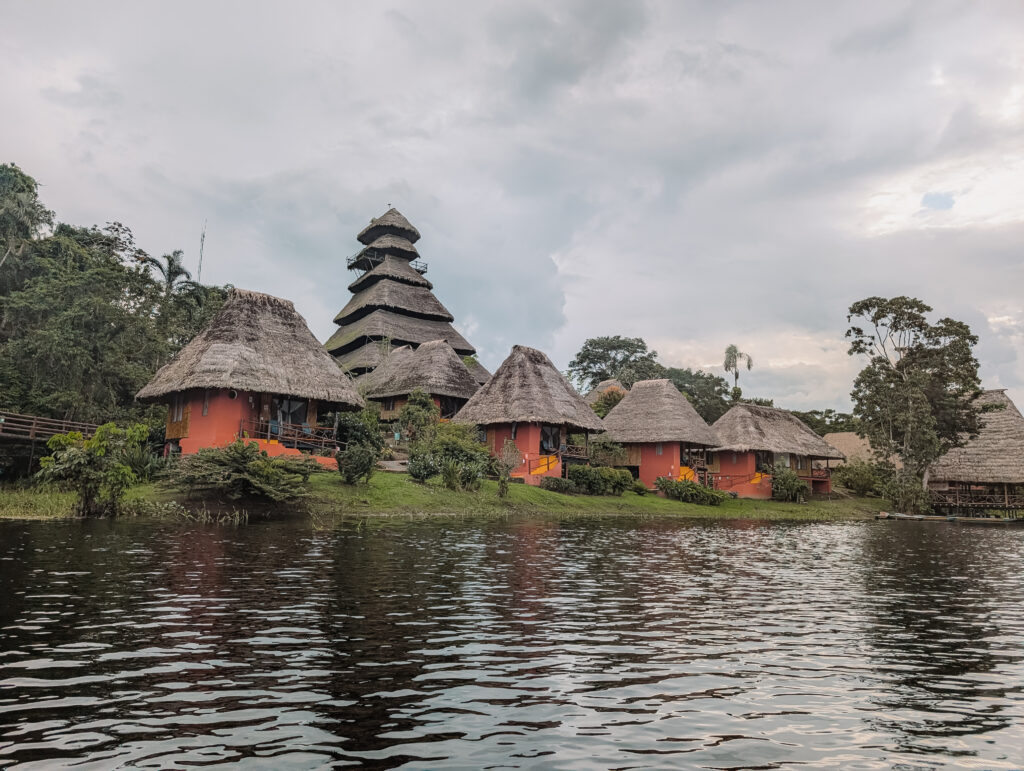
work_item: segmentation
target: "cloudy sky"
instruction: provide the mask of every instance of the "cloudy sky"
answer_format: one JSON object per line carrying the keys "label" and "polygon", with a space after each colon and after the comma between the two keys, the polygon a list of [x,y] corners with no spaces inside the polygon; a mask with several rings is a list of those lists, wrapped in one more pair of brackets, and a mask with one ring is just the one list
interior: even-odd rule
{"label": "cloudy sky", "polygon": [[722,349],[734,342],[754,357],[755,368],[740,378],[746,394],[773,397],[781,407],[845,407],[857,363],[845,354],[846,307],[868,295],[913,295],[975,329],[985,386],[1005,388],[1024,407],[1024,3],[1008,2],[533,2],[37,2],[1,1],[0,160],[15,162],[42,183],[42,197],[63,221],[84,225],[124,221],[151,254],[181,248],[195,270],[202,222],[208,221],[203,279],[290,297],[322,340],[348,296],[345,258],[359,249],[355,233],[392,203],[417,226],[436,292],[492,370],[515,342],[540,347],[563,368],[586,337],[614,334],[644,337],[665,364],[721,371]]}

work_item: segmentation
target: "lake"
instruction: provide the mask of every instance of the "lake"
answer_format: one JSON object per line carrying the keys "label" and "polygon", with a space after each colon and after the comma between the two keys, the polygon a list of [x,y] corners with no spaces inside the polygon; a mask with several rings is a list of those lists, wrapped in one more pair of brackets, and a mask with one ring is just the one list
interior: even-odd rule
{"label": "lake", "polygon": [[490,520],[436,518],[355,522],[326,530],[295,522],[257,523],[238,528],[141,521],[0,522],[0,768],[35,769],[138,767],[568,769],[711,768],[1024,769],[1024,531],[915,522],[784,523],[619,518]]}

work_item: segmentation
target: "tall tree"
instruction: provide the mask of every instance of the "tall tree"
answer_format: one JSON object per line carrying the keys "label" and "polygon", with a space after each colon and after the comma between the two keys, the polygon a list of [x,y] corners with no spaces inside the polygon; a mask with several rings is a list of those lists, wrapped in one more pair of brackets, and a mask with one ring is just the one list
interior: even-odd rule
{"label": "tall tree", "polygon": [[[951,448],[963,445],[968,438],[977,434],[980,416],[975,401],[980,392],[977,361],[972,350],[978,340],[965,323],[944,317],[932,325],[925,316],[933,309],[916,298],[903,296],[892,298],[871,297],[850,305],[846,337],[850,340],[849,355],[867,356],[867,364],[855,380],[852,397],[860,434],[866,437],[881,461],[897,455],[904,466],[905,482],[914,484],[918,492],[926,488],[929,466]],[[919,494],[904,498],[908,508],[925,509],[928,501]]]}
{"label": "tall tree", "polygon": [[741,393],[738,386],[738,380],[742,362],[745,360],[747,371],[751,370],[753,365],[752,358],[748,354],[741,352],[735,344],[731,344],[725,349],[724,362],[723,367],[726,372],[734,374],[733,400],[739,400]]}
{"label": "tall tree", "polygon": [[38,183],[14,164],[0,164],[0,269],[7,265],[7,271],[0,271],[0,293],[10,290],[17,267],[14,263],[23,256],[27,247],[32,240],[40,236],[44,228],[53,224],[53,212],[47,209],[38,198]]}
{"label": "tall tree", "polygon": [[656,362],[657,352],[649,350],[643,338],[632,338],[615,335],[588,339],[570,363],[567,372],[585,391],[591,389],[603,380],[614,378],[629,380],[628,386],[637,380],[659,377],[663,369]]}
{"label": "tall tree", "polygon": [[710,424],[722,416],[729,408],[728,396],[730,392],[727,381],[722,377],[689,368],[667,368],[664,375],[686,396],[703,419]]}
{"label": "tall tree", "polygon": [[191,279],[191,274],[184,266],[183,250],[176,250],[158,259],[148,255],[141,259],[142,263],[155,269],[160,277],[165,297],[169,297],[177,292],[196,285]]}

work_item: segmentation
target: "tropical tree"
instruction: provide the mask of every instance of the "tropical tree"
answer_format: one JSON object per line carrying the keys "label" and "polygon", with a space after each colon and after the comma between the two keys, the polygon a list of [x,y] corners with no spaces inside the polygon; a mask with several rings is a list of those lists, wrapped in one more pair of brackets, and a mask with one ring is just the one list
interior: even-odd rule
{"label": "tropical tree", "polygon": [[140,260],[144,265],[154,268],[160,276],[159,280],[162,286],[164,296],[168,297],[186,288],[199,286],[191,280],[191,274],[184,266],[183,250],[176,250],[158,259],[147,255]]}
{"label": "tropical tree", "polygon": [[657,353],[649,350],[643,338],[631,338],[614,335],[587,339],[568,367],[568,373],[584,391],[591,389],[603,380],[614,378],[620,379],[628,388],[635,381],[659,376],[663,369],[656,361]]}
{"label": "tropical tree", "polygon": [[33,239],[38,238],[45,227],[53,225],[53,212],[47,209],[38,198],[38,183],[14,164],[0,164],[0,269],[8,263],[8,273],[0,273],[0,291],[9,291],[10,283],[6,277],[10,272],[9,259],[22,257]]}
{"label": "tropical tree", "polygon": [[741,352],[735,344],[730,344],[725,350],[724,361],[723,368],[728,373],[732,373],[734,377],[734,381],[733,396],[734,400],[738,400],[740,393],[738,384],[738,380],[742,362],[746,362],[746,368],[748,371],[752,369],[753,363],[751,356],[747,353]]}
{"label": "tropical tree", "polygon": [[664,375],[686,396],[703,419],[710,424],[717,420],[730,408],[727,398],[730,392],[726,379],[719,376],[688,368],[667,368]]}
{"label": "tropical tree", "polygon": [[850,305],[846,337],[850,340],[849,355],[867,356],[867,364],[855,380],[852,396],[859,434],[867,438],[881,463],[896,455],[904,465],[901,478],[891,488],[890,498],[902,500],[911,511],[927,508],[927,499],[919,493],[927,487],[928,468],[942,455],[977,435],[980,414],[975,401],[980,392],[977,361],[972,352],[978,340],[967,324],[947,317],[930,324],[926,315],[933,309],[916,298],[902,296],[893,298],[871,297]]}

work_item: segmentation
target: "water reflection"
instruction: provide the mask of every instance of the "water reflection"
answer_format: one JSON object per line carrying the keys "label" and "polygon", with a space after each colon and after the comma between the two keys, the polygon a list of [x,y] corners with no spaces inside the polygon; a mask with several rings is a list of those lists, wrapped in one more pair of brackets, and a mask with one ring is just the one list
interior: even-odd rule
{"label": "water reflection", "polygon": [[0,767],[30,768],[215,765],[243,760],[276,769],[357,765],[372,768],[726,768],[941,767],[1011,768],[1022,765],[1022,656],[1018,643],[1024,619],[1021,534],[914,523],[795,525],[618,520],[563,522],[515,519],[501,522],[432,521],[373,523],[324,532],[278,523],[233,529],[131,522],[0,524]]}

